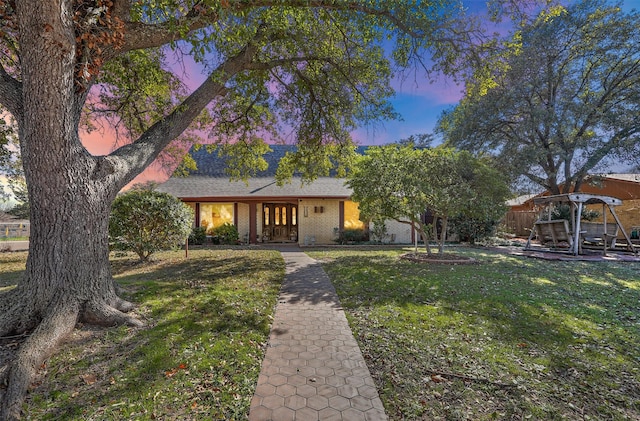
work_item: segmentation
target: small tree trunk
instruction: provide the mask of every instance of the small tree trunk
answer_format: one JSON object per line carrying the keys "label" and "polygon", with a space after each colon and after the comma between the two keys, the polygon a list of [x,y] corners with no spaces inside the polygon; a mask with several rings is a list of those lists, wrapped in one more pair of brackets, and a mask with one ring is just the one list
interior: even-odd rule
{"label": "small tree trunk", "polygon": [[446,217],[441,217],[442,224],[441,227],[440,238],[439,236],[438,246],[439,254],[443,254],[444,252],[444,246],[446,238],[446,235],[448,223],[448,218]]}
{"label": "small tree trunk", "polygon": [[419,233],[425,244],[425,250],[427,254],[427,255],[431,256],[432,252],[429,244],[430,242],[430,237],[425,228],[423,224],[418,223],[414,222],[416,231]]}

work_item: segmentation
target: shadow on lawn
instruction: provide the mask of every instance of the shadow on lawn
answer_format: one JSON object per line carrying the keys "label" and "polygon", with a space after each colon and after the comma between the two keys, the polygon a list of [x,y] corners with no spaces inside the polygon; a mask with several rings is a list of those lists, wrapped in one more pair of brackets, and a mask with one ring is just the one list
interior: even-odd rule
{"label": "shadow on lawn", "polygon": [[[638,263],[551,262],[474,251],[466,253],[480,260],[480,265],[468,266],[432,265],[400,262],[396,257],[366,255],[335,257],[333,261],[327,263],[327,270],[331,271],[344,306],[355,310],[389,305],[408,306],[434,305],[452,313],[461,313],[469,317],[482,320],[496,338],[507,343],[537,346],[541,352],[554,353],[556,349],[584,343],[612,347],[628,362],[637,361],[640,356],[640,332],[638,328],[640,295],[640,289],[629,284],[637,281]],[[567,361],[558,361],[559,366],[564,366]],[[596,331],[595,337],[586,331]]]}
{"label": "shadow on lawn", "polygon": [[[470,252],[481,262],[478,266],[436,265],[400,262],[394,258],[386,259],[374,258],[363,265],[361,257],[339,257],[327,264],[329,271],[332,265],[345,268],[335,275],[339,290],[350,307],[364,306],[440,304],[451,310],[480,316],[493,322],[495,328],[509,338],[517,338],[528,333],[537,333],[545,336],[538,339],[552,343],[571,339],[580,333],[557,320],[557,315],[563,314],[596,324],[608,323],[628,325],[637,330],[637,322],[640,317],[640,289],[630,286],[627,282],[637,282],[640,264],[632,263],[552,262]],[[611,271],[612,265],[632,267],[625,273]]]}
{"label": "shadow on lawn", "polygon": [[3,272],[0,281],[0,288],[12,286],[16,285],[17,283],[21,281],[24,274],[24,270],[16,270],[18,271]]}
{"label": "shadow on lawn", "polygon": [[[73,373],[71,379],[58,381],[52,376],[33,394],[50,399],[48,417],[89,417],[93,419],[242,419],[248,413],[249,401],[259,373],[264,343],[269,334],[270,318],[282,277],[283,261],[264,256],[229,253],[226,257],[175,259],[160,260],[141,266],[126,260],[114,262],[113,271],[117,280],[140,306],[138,312],[146,319],[147,327],[142,329],[81,327],[66,346],[64,353],[82,353],[71,359],[75,364],[63,363],[62,371]],[[70,357],[62,355],[63,361]],[[75,383],[73,391],[68,388]]]}
{"label": "shadow on lawn", "polygon": [[[640,357],[640,292],[638,288],[639,263],[551,262],[473,250],[464,253],[478,259],[481,264],[473,266],[434,265],[404,262],[387,254],[332,255],[324,265],[330,273],[343,304],[356,317],[361,338],[370,338],[372,349],[367,349],[380,372],[393,373],[403,356],[384,354],[389,351],[375,349],[390,340],[396,342],[396,353],[414,353],[422,364],[408,363],[407,377],[419,372],[428,377],[428,365],[434,363],[437,370],[442,353],[433,349],[442,346],[456,356],[461,371],[473,367],[493,367],[494,375],[507,374],[506,368],[516,359],[515,370],[505,378],[516,378],[518,371],[543,364],[543,371],[528,373],[527,387],[536,399],[554,401],[559,406],[539,416],[546,417],[573,411],[567,403],[584,405],[588,414],[598,413],[606,417],[626,412],[633,417],[640,413],[640,378],[635,367]],[[530,406],[514,389],[511,396],[521,409]],[[488,355],[472,350],[487,345]],[[535,388],[531,382],[543,382],[545,390]],[[422,344],[415,334],[416,330],[426,338]],[[383,382],[394,382],[385,374]]]}

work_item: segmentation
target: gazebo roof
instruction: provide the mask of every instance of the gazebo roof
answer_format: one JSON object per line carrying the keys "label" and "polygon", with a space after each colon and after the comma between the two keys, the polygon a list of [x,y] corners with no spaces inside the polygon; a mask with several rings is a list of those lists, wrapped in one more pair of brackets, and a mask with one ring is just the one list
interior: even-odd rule
{"label": "gazebo roof", "polygon": [[535,205],[546,204],[556,202],[568,202],[588,204],[606,204],[610,206],[618,206],[622,204],[622,200],[610,196],[598,195],[583,193],[569,193],[565,194],[537,197],[533,199]]}

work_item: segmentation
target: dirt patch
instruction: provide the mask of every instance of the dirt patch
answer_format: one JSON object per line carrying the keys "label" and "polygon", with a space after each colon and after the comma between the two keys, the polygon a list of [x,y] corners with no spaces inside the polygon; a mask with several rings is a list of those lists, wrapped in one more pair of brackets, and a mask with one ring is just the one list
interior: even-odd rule
{"label": "dirt patch", "polygon": [[453,254],[452,253],[440,254],[414,253],[406,253],[400,256],[401,259],[407,260],[418,263],[445,264],[455,265],[464,264],[475,264],[479,262],[475,259],[470,257]]}

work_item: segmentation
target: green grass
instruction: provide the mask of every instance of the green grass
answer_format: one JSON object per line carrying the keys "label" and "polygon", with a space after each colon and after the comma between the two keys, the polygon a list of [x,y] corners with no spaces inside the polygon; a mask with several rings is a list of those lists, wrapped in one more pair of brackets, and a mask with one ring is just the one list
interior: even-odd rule
{"label": "green grass", "polygon": [[[159,254],[151,264],[138,265],[133,256],[113,258],[112,264],[115,277],[126,292],[126,297],[140,305],[136,312],[148,323],[144,329],[80,326],[61,350],[46,363],[41,383],[32,390],[25,406],[25,419],[52,420],[153,420],[245,420],[258,377],[278,292],[284,273],[284,264],[278,252],[213,249],[190,251],[188,259],[184,259],[184,252]],[[21,257],[23,270],[26,253],[0,253],[0,279],[5,279],[6,272],[13,279],[19,275]]]}
{"label": "green grass", "polygon": [[557,262],[518,257],[476,249],[456,249],[456,253],[478,259],[480,264],[451,266],[409,262],[397,259],[402,250],[363,251],[344,249],[309,253],[321,260],[336,288],[391,420],[574,419],[640,420],[640,264],[616,262]]}
{"label": "green grass", "polygon": [[0,252],[0,293],[14,287],[22,277],[25,269],[27,254],[26,250],[23,252]]}

